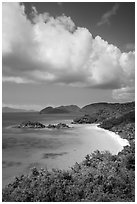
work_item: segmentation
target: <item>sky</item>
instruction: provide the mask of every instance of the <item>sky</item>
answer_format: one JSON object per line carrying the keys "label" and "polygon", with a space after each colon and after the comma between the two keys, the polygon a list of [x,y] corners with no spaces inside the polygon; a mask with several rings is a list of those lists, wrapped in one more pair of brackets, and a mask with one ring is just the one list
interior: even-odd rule
{"label": "sky", "polygon": [[9,3],[2,3],[2,95],[2,102],[3,106],[7,106],[15,108],[22,108],[39,110],[49,105],[54,106],[75,104],[81,107],[88,104],[99,102],[120,102],[135,101],[135,91],[135,4],[132,2],[129,3],[125,2],[120,3],[104,2],[75,2],[55,3],[42,2],[16,3],[11,2]]}

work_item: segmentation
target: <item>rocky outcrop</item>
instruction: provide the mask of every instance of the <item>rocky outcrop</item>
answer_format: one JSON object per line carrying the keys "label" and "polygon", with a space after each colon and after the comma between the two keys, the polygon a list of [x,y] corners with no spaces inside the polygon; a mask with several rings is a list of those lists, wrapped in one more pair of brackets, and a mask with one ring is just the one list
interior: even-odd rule
{"label": "rocky outcrop", "polygon": [[27,121],[28,122],[24,122],[17,126],[17,128],[45,128],[46,126],[39,122],[35,122]]}
{"label": "rocky outcrop", "polygon": [[49,128],[56,129],[54,128],[59,129],[70,128],[67,124],[63,123],[60,123],[56,125],[54,124],[50,124],[46,127]]}
{"label": "rocky outcrop", "polygon": [[71,128],[66,124],[65,123],[51,124],[47,125],[47,126],[39,122],[35,122],[27,121],[28,122],[24,122],[22,123],[17,126],[14,127],[19,128],[45,128],[58,129]]}

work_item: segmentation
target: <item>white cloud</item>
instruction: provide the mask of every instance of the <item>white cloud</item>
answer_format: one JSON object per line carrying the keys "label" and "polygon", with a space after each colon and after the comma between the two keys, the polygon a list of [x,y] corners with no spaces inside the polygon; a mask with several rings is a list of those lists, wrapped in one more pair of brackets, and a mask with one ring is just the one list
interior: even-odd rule
{"label": "white cloud", "polygon": [[2,6],[3,11],[2,20],[2,43],[3,41],[2,49],[3,53],[12,53],[13,50],[15,45],[21,44],[23,45],[24,43],[24,47],[30,42],[31,38],[31,32],[32,26],[30,22],[25,16],[24,10],[24,6],[23,5],[21,6],[17,3],[3,3],[3,8]]}
{"label": "white cloud", "polygon": [[40,14],[39,15],[35,7],[32,8],[32,18],[30,21],[27,17],[24,10],[24,6],[17,3],[3,3],[3,33],[2,37],[3,43],[2,47],[3,53],[3,82],[28,83],[43,83],[41,82],[67,84],[72,86],[89,87],[119,90],[123,89],[125,87],[133,87],[134,81],[134,75],[135,65],[134,52],[123,53],[115,46],[105,41],[99,36],[93,38],[91,33],[85,28],[79,27],[77,29],[71,18],[63,15],[56,18],[52,17],[48,13]]}
{"label": "white cloud", "polygon": [[128,53],[122,53],[120,59],[120,64],[122,68],[123,69],[125,74],[128,79],[128,81],[131,80],[133,80],[135,76],[135,52],[131,52],[131,51]]}
{"label": "white cloud", "polygon": [[25,83],[33,83],[33,81],[21,78],[22,77],[9,77],[11,76],[5,77],[5,76],[2,78],[3,82],[12,82],[20,84]]}
{"label": "white cloud", "polygon": [[110,22],[110,19],[114,14],[115,16],[119,8],[119,4],[116,3],[112,8],[112,9],[103,14],[100,21],[97,23],[97,26],[100,26],[104,24],[108,24],[109,26]]}

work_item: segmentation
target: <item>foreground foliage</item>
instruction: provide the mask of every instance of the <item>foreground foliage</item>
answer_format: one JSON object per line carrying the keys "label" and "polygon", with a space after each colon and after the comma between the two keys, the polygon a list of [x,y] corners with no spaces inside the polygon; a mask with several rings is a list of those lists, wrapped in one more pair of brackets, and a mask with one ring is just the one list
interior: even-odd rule
{"label": "foreground foliage", "polygon": [[79,201],[99,201],[97,202],[110,201],[134,201],[134,180],[135,162],[134,153],[135,149],[133,144],[132,146],[124,148],[124,150],[117,155],[112,155],[108,152],[101,152],[97,151],[91,154],[86,156],[85,160],[80,164],[76,163],[74,167],[68,171],[54,170],[52,172],[42,169],[38,171],[36,168],[33,168],[30,174],[26,176],[24,175],[16,178],[13,183],[9,184],[3,191],[3,201],[18,202],[24,201],[25,202],[35,202],[42,201],[46,202],[53,201],[51,202],[72,201],[74,202]]}

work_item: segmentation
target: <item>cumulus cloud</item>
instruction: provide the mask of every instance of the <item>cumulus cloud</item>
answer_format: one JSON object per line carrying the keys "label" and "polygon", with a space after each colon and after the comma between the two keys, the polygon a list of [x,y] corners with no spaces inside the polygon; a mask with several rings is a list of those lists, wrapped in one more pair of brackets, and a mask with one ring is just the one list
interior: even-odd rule
{"label": "cumulus cloud", "polygon": [[[28,19],[25,13],[25,6],[17,3],[3,3],[3,19],[2,37],[3,43],[2,47],[3,61],[3,82],[28,83],[56,83],[67,84],[72,86],[87,87],[100,88],[124,91],[125,93],[125,87],[132,87],[134,83],[134,73],[135,67],[134,62],[135,52],[122,53],[120,49],[104,40],[99,36],[93,37],[87,28],[77,27],[76,26],[71,18],[64,15],[53,18],[49,13],[39,14],[38,13],[35,7],[32,7],[31,19]],[[119,94],[115,91],[114,97]],[[115,13],[117,9],[115,7],[113,13]]]}
{"label": "cumulus cloud", "polygon": [[104,24],[108,24],[109,26],[110,22],[110,19],[114,14],[115,16],[119,8],[119,4],[116,3],[112,8],[112,9],[103,14],[100,21],[97,23],[97,26],[100,26]]}

